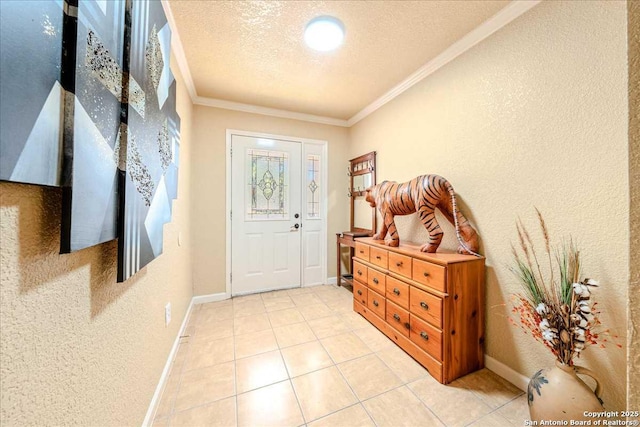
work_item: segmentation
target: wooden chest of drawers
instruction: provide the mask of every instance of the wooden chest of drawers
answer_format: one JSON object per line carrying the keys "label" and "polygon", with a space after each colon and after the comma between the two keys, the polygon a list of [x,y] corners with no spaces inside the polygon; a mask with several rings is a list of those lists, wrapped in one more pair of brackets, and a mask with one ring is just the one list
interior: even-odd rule
{"label": "wooden chest of drawers", "polygon": [[357,248],[354,262],[354,310],[363,316],[421,364],[441,383],[446,384],[460,377],[483,367],[484,317],[484,258],[452,253],[427,254],[419,251],[419,245],[403,244],[398,248],[388,247],[370,238],[357,239]]}

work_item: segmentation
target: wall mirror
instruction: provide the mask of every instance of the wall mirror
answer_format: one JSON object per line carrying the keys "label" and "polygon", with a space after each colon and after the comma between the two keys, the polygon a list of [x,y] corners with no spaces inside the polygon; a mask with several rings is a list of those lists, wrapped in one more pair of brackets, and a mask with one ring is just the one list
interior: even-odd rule
{"label": "wall mirror", "polygon": [[353,175],[353,183],[352,192],[359,193],[365,190],[373,184],[373,172],[363,174],[359,175]]}
{"label": "wall mirror", "polygon": [[376,184],[376,152],[374,151],[355,158],[350,160],[349,171],[350,180],[349,195],[351,203],[351,208],[350,231],[367,235],[373,235],[376,229],[376,216],[375,209],[370,207],[364,198],[366,189],[371,186]]}

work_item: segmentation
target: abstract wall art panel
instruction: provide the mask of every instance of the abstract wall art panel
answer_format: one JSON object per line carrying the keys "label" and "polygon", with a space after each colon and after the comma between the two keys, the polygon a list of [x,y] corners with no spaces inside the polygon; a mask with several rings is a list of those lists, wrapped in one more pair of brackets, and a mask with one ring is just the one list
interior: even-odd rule
{"label": "abstract wall art panel", "polygon": [[2,56],[0,63],[0,180],[59,187],[61,178],[63,105],[62,70],[62,48],[64,16],[62,0],[0,1],[0,49]]}
{"label": "abstract wall art panel", "polygon": [[171,221],[172,202],[177,196],[180,137],[180,120],[176,111],[176,82],[170,68],[171,32],[161,2],[154,0],[42,0],[14,1],[0,0],[0,46],[2,50],[0,65],[0,180],[62,187],[61,253],[79,250],[118,238],[118,281],[125,281],[163,252],[163,225]]}
{"label": "abstract wall art panel", "polygon": [[76,38],[66,43],[67,69],[73,69],[73,75],[69,80],[65,80],[67,92],[64,119],[63,214],[61,236],[61,252],[72,252],[117,238],[117,149],[120,128],[123,87],[123,57],[125,49],[125,0],[81,0],[77,3]]}
{"label": "abstract wall art panel", "polygon": [[163,225],[171,220],[172,202],[177,196],[180,120],[176,112],[176,83],[170,68],[170,52],[171,32],[160,1],[139,0],[131,3],[131,35],[126,126],[122,129],[126,136],[118,150],[120,175],[119,186],[120,207],[118,232],[119,244],[118,281],[125,281],[163,252]]}

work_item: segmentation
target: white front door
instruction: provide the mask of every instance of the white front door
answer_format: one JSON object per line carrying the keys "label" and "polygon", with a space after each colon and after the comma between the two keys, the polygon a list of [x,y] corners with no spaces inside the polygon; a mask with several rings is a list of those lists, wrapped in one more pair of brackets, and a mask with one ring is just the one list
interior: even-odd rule
{"label": "white front door", "polygon": [[231,232],[232,236],[231,255],[231,293],[235,295],[301,286],[301,235],[302,215],[301,186],[302,144],[298,142],[231,134]]}

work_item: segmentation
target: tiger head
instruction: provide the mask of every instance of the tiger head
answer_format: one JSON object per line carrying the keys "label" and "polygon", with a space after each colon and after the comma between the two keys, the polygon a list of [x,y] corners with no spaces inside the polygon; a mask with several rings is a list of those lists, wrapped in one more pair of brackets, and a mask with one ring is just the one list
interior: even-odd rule
{"label": "tiger head", "polygon": [[384,180],[381,184],[374,185],[370,187],[365,190],[365,200],[369,203],[371,207],[377,207],[376,200],[378,198],[379,190],[389,182]]}
{"label": "tiger head", "polygon": [[371,207],[376,207],[375,196],[376,198],[377,192],[377,186],[371,186],[365,190],[365,200],[369,203]]}

